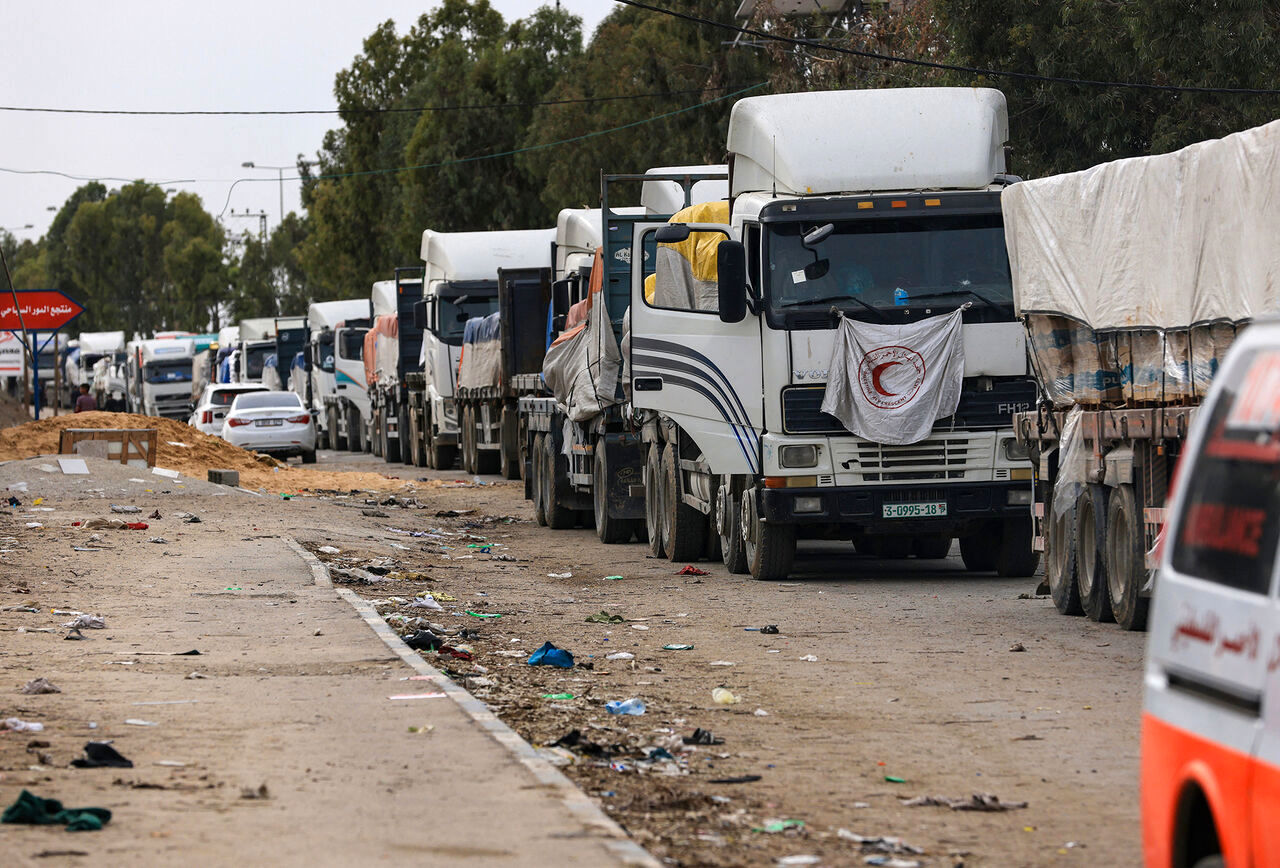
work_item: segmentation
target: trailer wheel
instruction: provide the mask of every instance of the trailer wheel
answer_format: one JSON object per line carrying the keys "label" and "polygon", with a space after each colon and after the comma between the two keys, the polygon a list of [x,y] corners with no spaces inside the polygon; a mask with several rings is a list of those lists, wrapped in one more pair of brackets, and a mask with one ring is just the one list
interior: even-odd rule
{"label": "trailer wheel", "polygon": [[475,474],[474,452],[473,445],[474,433],[471,410],[470,406],[465,406],[460,409],[459,416],[459,438],[461,450],[461,463],[463,471],[469,474]]}
{"label": "trailer wheel", "polygon": [[[383,442],[383,453],[384,461],[388,463],[399,463],[405,432],[398,428],[397,437],[393,439],[389,435],[389,419],[384,418],[384,422],[382,430]],[[397,423],[400,417],[397,415]]]}
{"label": "trailer wheel", "polygon": [[1103,555],[1106,542],[1107,488],[1097,483],[1086,485],[1077,500],[1076,545],[1077,580],[1082,604],[1086,615],[1091,620],[1102,622],[1114,620],[1107,588],[1106,569]]}
{"label": "trailer wheel", "polygon": [[1142,596],[1141,590],[1148,576],[1145,560],[1145,529],[1132,485],[1122,484],[1112,492],[1107,514],[1108,533],[1105,552],[1108,598],[1116,621],[1126,630],[1144,630],[1146,626],[1150,599]]}
{"label": "trailer wheel", "polygon": [[1052,493],[1046,505],[1046,517],[1044,522],[1046,538],[1046,578],[1054,604],[1061,614],[1075,616],[1084,614],[1077,578],[1077,561],[1075,543],[1076,526],[1078,518],[1076,504],[1072,503],[1060,516],[1052,507]]}
{"label": "trailer wheel", "polygon": [[547,521],[545,509],[544,464],[544,434],[536,434],[533,441],[533,451],[531,462],[530,478],[532,485],[532,497],[536,521],[541,526],[547,526]]}
{"label": "trailer wheel", "polygon": [[997,551],[994,538],[994,533],[990,532],[989,526],[984,525],[984,531],[959,537],[960,550],[962,562],[967,570],[973,572],[988,572],[996,569]]}
{"label": "trailer wheel", "polygon": [[398,423],[400,435],[401,455],[402,463],[411,466],[415,465],[417,453],[417,440],[412,422],[413,415],[411,411],[403,407],[398,414]]}
{"label": "trailer wheel", "polygon": [[609,505],[608,490],[610,477],[607,460],[604,438],[599,438],[595,442],[592,473],[592,492],[594,523],[598,537],[603,543],[610,544],[624,543],[629,541],[634,531],[633,521],[616,518],[609,516]]}
{"label": "trailer wheel", "polygon": [[[567,475],[567,463],[562,455],[557,453],[554,434],[549,432],[543,439],[544,471],[544,509],[548,527],[555,529],[567,529],[575,526],[577,519],[576,511],[562,505],[559,496],[560,480]],[[565,462],[562,473],[561,462]]]}
{"label": "trailer wheel", "polygon": [[1009,578],[1023,578],[1033,576],[1039,564],[1039,553],[1032,549],[1033,527],[1030,515],[1004,520],[996,556],[995,568],[998,576]]}
{"label": "trailer wheel", "polygon": [[707,520],[701,512],[683,502],[681,480],[674,443],[667,442],[662,455],[662,468],[664,480],[664,492],[663,507],[668,530],[667,551],[668,558],[673,561],[690,561],[699,559],[704,552],[706,544]]}
{"label": "trailer wheel", "polygon": [[352,452],[364,453],[371,447],[367,439],[367,435],[363,417],[353,406],[346,411],[348,415],[347,436],[347,449]]}
{"label": "trailer wheel", "polygon": [[754,579],[761,581],[774,581],[787,579],[796,553],[796,527],[792,525],[781,525],[764,523],[759,519],[756,507],[757,493],[755,487],[745,489],[742,495],[741,519],[744,550],[750,573]]}
{"label": "trailer wheel", "polygon": [[720,543],[722,561],[731,574],[743,574],[750,571],[744,547],[741,523],[741,481],[733,476],[722,476],[717,487],[714,520]]}
{"label": "trailer wheel", "polygon": [[339,437],[338,413],[336,407],[330,407],[326,409],[326,426],[329,431],[328,444],[330,449],[346,451],[347,447],[346,438]]}
{"label": "trailer wheel", "polygon": [[521,478],[522,474],[521,470],[522,464],[519,446],[519,422],[518,415],[513,407],[503,406],[501,410],[500,421],[500,473],[505,479],[512,480]]}
{"label": "trailer wheel", "polygon": [[644,468],[645,503],[645,527],[651,554],[658,558],[666,558],[666,545],[665,512],[662,507],[664,501],[663,490],[665,484],[661,470],[660,445],[654,442],[647,450]]}
{"label": "trailer wheel", "polygon": [[384,426],[382,423],[380,411],[375,411],[371,416],[371,427],[367,434],[369,447],[375,457],[382,457],[384,444],[383,435]]}

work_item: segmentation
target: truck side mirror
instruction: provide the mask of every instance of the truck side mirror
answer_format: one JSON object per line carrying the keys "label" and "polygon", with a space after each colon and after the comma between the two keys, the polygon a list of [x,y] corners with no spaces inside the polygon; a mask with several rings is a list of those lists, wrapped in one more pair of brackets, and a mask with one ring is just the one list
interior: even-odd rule
{"label": "truck side mirror", "polygon": [[427,302],[423,300],[415,303],[413,310],[413,320],[415,328],[424,331],[427,327]]}
{"label": "truck side mirror", "polygon": [[557,281],[552,284],[552,309],[554,315],[561,316],[567,314],[570,304],[570,280],[566,279]]}
{"label": "truck side mirror", "polygon": [[721,321],[727,323],[741,322],[746,316],[746,295],[747,275],[745,247],[740,241],[724,240],[717,246],[717,271],[719,314]]}
{"label": "truck side mirror", "polygon": [[671,244],[683,242],[689,238],[691,231],[686,224],[668,224],[657,229],[654,234],[655,240],[659,243],[666,243]]}

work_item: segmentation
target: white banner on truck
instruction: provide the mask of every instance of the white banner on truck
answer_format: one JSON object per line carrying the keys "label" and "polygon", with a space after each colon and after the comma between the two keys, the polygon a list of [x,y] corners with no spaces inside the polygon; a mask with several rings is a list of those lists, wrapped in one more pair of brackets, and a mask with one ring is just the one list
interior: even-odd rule
{"label": "white banner on truck", "polygon": [[23,369],[23,353],[22,340],[20,334],[12,332],[0,332],[0,376],[21,376]]}
{"label": "white banner on truck", "polygon": [[881,444],[908,445],[928,438],[935,420],[954,414],[959,402],[965,365],[962,335],[962,308],[950,314],[932,317],[914,324],[900,326],[865,323],[843,318],[833,348],[822,411],[837,418],[851,433]]}

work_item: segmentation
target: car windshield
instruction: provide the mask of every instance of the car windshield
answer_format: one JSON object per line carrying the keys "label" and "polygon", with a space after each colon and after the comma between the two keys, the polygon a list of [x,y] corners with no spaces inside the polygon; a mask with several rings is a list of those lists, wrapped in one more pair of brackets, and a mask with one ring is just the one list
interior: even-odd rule
{"label": "car windshield", "polygon": [[368,330],[364,328],[347,328],[342,331],[339,343],[339,355],[343,360],[358,361],[362,359],[364,338]]}
{"label": "car windshield", "polygon": [[244,394],[248,391],[253,391],[255,390],[233,389],[214,390],[210,396],[209,403],[216,406],[229,406],[239,396]]}
{"label": "car windshield", "polygon": [[473,292],[455,296],[441,296],[439,303],[438,329],[440,338],[448,343],[461,344],[466,322],[469,318],[484,317],[498,310],[498,299],[496,294],[482,294]]}
{"label": "car windshield", "polygon": [[847,300],[850,314],[861,317],[868,307],[879,309],[924,306],[953,309],[969,300],[979,305],[1011,305],[1012,297],[1011,279],[1000,213],[976,215],[935,215],[837,222],[828,236],[806,248],[802,237],[822,224],[783,222],[768,225],[768,264],[767,287],[769,304],[774,312],[814,305],[830,306]]}
{"label": "car windshield", "polygon": [[176,382],[190,382],[192,378],[192,359],[176,359],[165,361],[149,362],[145,364],[143,369],[145,382],[153,384]]}
{"label": "car windshield", "polygon": [[239,395],[234,401],[233,411],[271,408],[290,409],[296,409],[302,407],[300,398],[296,393],[280,391],[270,391],[266,392],[256,392]]}

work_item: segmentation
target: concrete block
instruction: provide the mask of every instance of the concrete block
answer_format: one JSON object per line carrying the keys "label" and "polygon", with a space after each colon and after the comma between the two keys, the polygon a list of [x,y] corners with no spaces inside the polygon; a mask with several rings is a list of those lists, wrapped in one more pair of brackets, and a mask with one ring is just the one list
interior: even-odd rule
{"label": "concrete block", "polygon": [[239,483],[239,475],[238,471],[226,469],[210,469],[208,472],[208,481],[214,483],[238,487]]}

